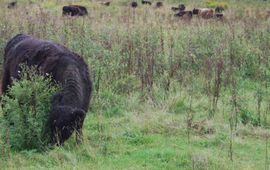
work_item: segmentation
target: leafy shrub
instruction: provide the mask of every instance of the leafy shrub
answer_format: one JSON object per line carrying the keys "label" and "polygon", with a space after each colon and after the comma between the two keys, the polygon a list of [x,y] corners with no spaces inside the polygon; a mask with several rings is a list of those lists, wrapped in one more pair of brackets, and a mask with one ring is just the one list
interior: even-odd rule
{"label": "leafy shrub", "polygon": [[225,2],[218,2],[214,0],[208,0],[206,3],[208,8],[213,8],[220,7],[224,9],[227,9],[228,8],[228,4]]}
{"label": "leafy shrub", "polygon": [[186,113],[186,112],[188,109],[188,107],[185,102],[185,99],[181,98],[177,99],[176,100],[172,105],[171,103],[170,110],[170,111],[176,114],[182,114]]}
{"label": "leafy shrub", "polygon": [[2,101],[2,114],[0,118],[1,122],[2,133],[1,135],[3,141],[9,141],[8,144],[10,144],[11,148],[17,150],[32,149],[41,150],[45,149],[49,141],[49,132],[47,128],[47,122],[48,114],[51,109],[51,99],[58,89],[58,87],[52,83],[51,77],[47,76],[43,76],[36,71],[37,69],[33,67],[31,68],[23,67],[21,76],[21,80],[14,80],[13,86],[10,87],[7,94],[3,96]]}
{"label": "leafy shrub", "polygon": [[259,124],[259,122],[255,115],[253,113],[246,109],[241,109],[240,115],[240,119],[243,124],[245,125],[249,123],[253,125],[254,126],[258,126]]}

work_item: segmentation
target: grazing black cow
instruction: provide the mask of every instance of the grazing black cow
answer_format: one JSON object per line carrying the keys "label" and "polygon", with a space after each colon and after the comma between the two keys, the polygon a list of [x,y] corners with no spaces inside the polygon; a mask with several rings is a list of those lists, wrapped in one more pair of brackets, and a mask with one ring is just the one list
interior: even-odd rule
{"label": "grazing black cow", "polygon": [[62,145],[72,134],[75,129],[77,142],[81,142],[82,132],[82,128],[85,117],[88,110],[92,92],[92,83],[89,74],[88,66],[83,59],[77,54],[72,52],[62,45],[47,41],[42,40],[23,34],[18,34],[7,43],[4,53],[4,65],[2,83],[2,93],[5,94],[8,90],[8,89],[12,84],[13,79],[20,79],[20,75],[19,72],[21,71],[20,64],[24,63],[29,66],[36,66],[44,74],[50,74],[54,80],[61,85],[61,91],[54,96],[52,100],[52,109],[48,116],[48,123],[51,133],[51,141],[53,144]]}
{"label": "grazing black cow", "polygon": [[163,3],[161,2],[157,2],[156,5],[157,8],[159,8],[163,6]]}
{"label": "grazing black cow", "polygon": [[110,6],[111,1],[110,3],[110,1],[105,1],[107,2],[101,2],[101,5],[108,6]]}
{"label": "grazing black cow", "polygon": [[138,3],[134,0],[132,0],[131,5],[132,8],[136,8],[138,5]]}
{"label": "grazing black cow", "polygon": [[17,6],[17,1],[15,1],[8,3],[8,6],[7,6],[9,9],[14,8]]}
{"label": "grazing black cow", "polygon": [[88,11],[87,10],[84,6],[74,5],[71,5],[67,6],[63,6],[62,11],[63,11],[62,14],[64,16],[68,15],[71,16],[83,16],[88,15]]}
{"label": "grazing black cow", "polygon": [[147,0],[142,0],[142,2],[141,0],[142,4],[147,5],[151,5],[152,4],[151,1]]}

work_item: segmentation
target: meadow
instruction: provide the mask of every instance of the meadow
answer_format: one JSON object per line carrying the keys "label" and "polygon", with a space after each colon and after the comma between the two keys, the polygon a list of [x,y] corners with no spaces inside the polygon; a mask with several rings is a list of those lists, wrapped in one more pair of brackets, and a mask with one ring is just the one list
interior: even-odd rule
{"label": "meadow", "polygon": [[[229,6],[224,12],[224,20],[212,19],[204,20],[197,17],[187,20],[174,17],[174,13],[170,8],[179,4],[179,0],[172,0],[164,1],[164,7],[157,9],[152,6],[142,6],[139,2],[139,7],[135,9],[129,8],[130,0],[114,0],[109,7],[99,5],[100,1],[88,0],[73,1],[69,0],[34,0],[30,1],[24,0],[18,1],[18,7],[11,9],[5,8],[8,0],[0,1],[0,53],[3,57],[5,45],[10,38],[19,33],[25,33],[40,38],[60,43],[82,56],[89,65],[94,86],[93,98],[83,127],[84,139],[83,144],[76,146],[74,137],[69,138],[64,147],[57,147],[44,152],[33,150],[14,151],[6,148],[2,139],[0,139],[0,169],[182,169],[255,170],[269,170],[270,166],[269,154],[270,100],[270,19],[266,12],[270,7],[269,1],[259,0],[222,0]],[[86,5],[89,15],[84,17],[62,17],[62,5],[75,4]],[[191,10],[195,7],[206,7],[206,0],[182,0],[187,8]]]}

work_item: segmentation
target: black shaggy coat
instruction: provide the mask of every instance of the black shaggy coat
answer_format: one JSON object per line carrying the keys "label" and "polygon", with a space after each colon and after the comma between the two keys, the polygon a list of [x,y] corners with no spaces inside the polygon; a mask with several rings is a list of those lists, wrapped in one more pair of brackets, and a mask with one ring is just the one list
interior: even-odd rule
{"label": "black shaggy coat", "polygon": [[19,65],[25,63],[30,66],[35,65],[45,74],[50,73],[53,79],[61,85],[62,89],[59,93],[54,96],[52,100],[52,110],[49,114],[48,124],[49,124],[51,131],[51,139],[54,144],[63,144],[65,140],[70,137],[74,130],[76,131],[76,136],[78,143],[82,132],[82,127],[85,116],[89,106],[92,90],[92,82],[91,82],[87,64],[84,61],[82,57],[70,51],[65,47],[61,45],[48,41],[41,40],[24,34],[18,34],[9,41],[5,47],[4,62],[4,69],[2,81],[2,92],[6,94],[8,87],[12,85],[12,78],[19,79],[19,73],[21,69]]}

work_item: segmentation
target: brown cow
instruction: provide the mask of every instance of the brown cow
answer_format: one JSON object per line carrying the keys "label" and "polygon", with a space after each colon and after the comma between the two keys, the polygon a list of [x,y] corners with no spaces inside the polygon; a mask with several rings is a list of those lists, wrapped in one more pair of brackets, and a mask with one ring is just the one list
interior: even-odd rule
{"label": "brown cow", "polygon": [[194,8],[193,10],[193,14],[195,15],[199,15],[198,16],[204,19],[209,19],[214,17],[214,10],[209,8],[197,8],[199,9]]}

